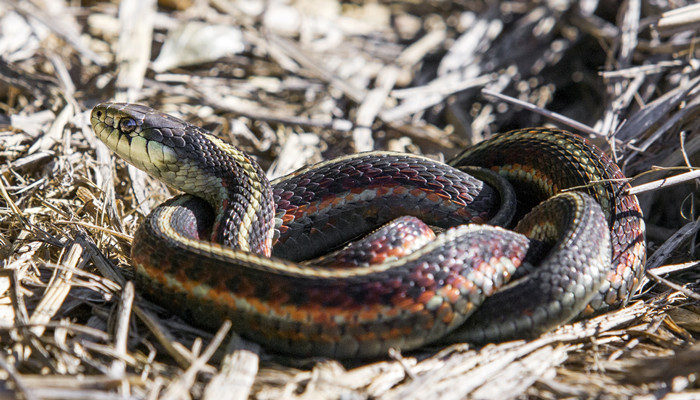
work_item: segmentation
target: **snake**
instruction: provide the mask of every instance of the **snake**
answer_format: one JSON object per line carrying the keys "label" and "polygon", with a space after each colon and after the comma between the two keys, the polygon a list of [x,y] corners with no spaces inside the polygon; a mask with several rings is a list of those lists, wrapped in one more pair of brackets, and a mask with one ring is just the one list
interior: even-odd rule
{"label": "snake", "polygon": [[[545,128],[522,129],[500,134],[467,149],[445,164],[421,155],[382,151],[363,152],[316,163],[271,181],[252,156],[200,127],[143,105],[124,103],[100,103],[92,109],[90,119],[95,135],[124,160],[183,193],[153,208],[134,234],[131,251],[135,283],[141,294],[182,318],[211,329],[230,319],[236,332],[270,350],[297,356],[319,356],[340,359],[383,357],[391,348],[406,351],[442,341],[491,342],[534,337],[579,317],[626,305],[639,284],[646,257],[644,220],[636,197],[625,192],[631,186],[614,161],[588,140],[567,131]],[[437,233],[398,256],[370,256],[354,264],[323,258],[332,249],[348,258],[378,248],[403,247],[404,227],[422,224],[434,227]]]}

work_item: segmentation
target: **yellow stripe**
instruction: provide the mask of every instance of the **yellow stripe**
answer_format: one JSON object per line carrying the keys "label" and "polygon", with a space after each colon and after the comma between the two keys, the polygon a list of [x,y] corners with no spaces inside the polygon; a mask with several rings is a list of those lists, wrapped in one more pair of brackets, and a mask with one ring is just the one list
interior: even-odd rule
{"label": "yellow stripe", "polygon": [[[250,184],[252,194],[249,200],[248,205],[242,217],[242,225],[238,231],[238,236],[236,241],[241,251],[250,251],[250,236],[253,225],[255,221],[255,214],[261,207],[263,193],[263,189],[259,181],[265,177],[260,177],[251,160],[244,153],[233,146],[210,134],[202,133],[202,135],[209,139],[215,146],[232,156],[232,157],[246,176],[246,181]],[[222,193],[225,199],[227,193]],[[223,187],[221,191],[226,191]]]}

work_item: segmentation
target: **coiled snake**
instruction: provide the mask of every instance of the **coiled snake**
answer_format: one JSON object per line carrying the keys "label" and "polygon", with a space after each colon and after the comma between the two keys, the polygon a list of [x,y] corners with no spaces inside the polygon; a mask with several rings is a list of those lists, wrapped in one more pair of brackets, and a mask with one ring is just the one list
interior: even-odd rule
{"label": "coiled snake", "polygon": [[[612,160],[586,140],[565,131],[544,128],[518,130],[499,135],[463,152],[447,165],[420,156],[387,152],[360,153],[313,165],[271,182],[252,157],[196,126],[141,105],[106,103],[94,107],[90,119],[96,135],[126,161],[185,193],[155,208],[135,234],[131,255],[138,287],[144,294],[182,316],[204,326],[217,327],[223,319],[231,319],[237,332],[274,350],[305,356],[314,355],[341,358],[382,356],[389,348],[410,349],[441,339],[480,342],[535,336],[582,314],[625,304],[641,279],[645,258],[644,224],[636,197],[625,194],[626,180]],[[414,216],[445,231],[397,257],[390,256],[342,267],[333,261],[305,262],[402,216]],[[379,230],[345,253],[364,253],[368,249],[393,245],[403,234],[393,224]],[[513,213],[521,219],[513,231],[485,224],[491,221],[505,226]],[[518,205],[508,203],[511,198],[502,177],[513,185]],[[468,167],[483,166],[496,174]],[[398,225],[413,225],[403,217]]]}

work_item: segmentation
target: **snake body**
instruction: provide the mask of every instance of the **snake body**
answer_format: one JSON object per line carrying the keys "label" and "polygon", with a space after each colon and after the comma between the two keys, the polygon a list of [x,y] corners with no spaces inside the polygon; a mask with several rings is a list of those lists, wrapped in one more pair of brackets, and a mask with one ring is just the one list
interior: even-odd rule
{"label": "snake body", "polygon": [[[557,129],[524,129],[506,133],[467,149],[448,163],[453,166],[475,165],[490,168],[503,176],[514,185],[518,196],[518,210],[515,215],[521,215],[535,205],[563,191],[577,190],[591,195],[601,206],[610,230],[612,261],[606,269],[606,278],[601,286],[584,311],[586,315],[625,305],[638,286],[643,273],[646,254],[645,227],[637,196],[625,194],[630,187],[625,177],[613,160],[584,138]],[[512,305],[522,304],[516,299],[541,293],[535,289],[539,283],[524,281],[517,287],[512,287],[491,297],[462,328],[462,334],[455,335],[454,339],[481,342],[519,336],[510,334],[514,325],[526,326],[537,325],[538,319],[528,305],[519,310]]]}
{"label": "snake body", "polygon": [[[623,195],[626,185],[618,168],[599,150],[571,133],[542,129],[507,133],[463,153],[447,165],[419,156],[386,152],[361,153],[310,166],[270,183],[251,157],[200,128],[144,106],[104,102],[92,109],[91,120],[96,135],[125,160],[186,193],[155,208],[135,234],[131,252],[138,286],[142,293],[201,325],[216,327],[224,319],[232,319],[236,331],[270,348],[293,354],[344,358],[381,356],[390,348],[412,349],[450,335],[456,340],[499,340],[537,335],[580,314],[587,306],[596,309],[624,304],[637,283],[644,264],[644,227],[635,197]],[[402,257],[366,265],[341,267],[327,263],[301,262],[406,214],[447,230]],[[509,197],[497,182],[496,190],[460,170],[475,162],[515,182],[520,216],[541,200],[512,231],[482,223],[508,224],[499,203]],[[528,163],[529,150],[544,145],[556,149],[533,157],[549,157],[549,164]],[[511,284],[507,283],[520,267],[536,263],[535,271]],[[587,190],[558,193],[573,186],[590,185]],[[500,310],[493,316],[481,311],[484,306]],[[483,155],[492,143],[496,155]],[[380,235],[393,240],[392,228]],[[537,192],[530,201],[520,194]],[[581,168],[561,164],[580,164]]]}

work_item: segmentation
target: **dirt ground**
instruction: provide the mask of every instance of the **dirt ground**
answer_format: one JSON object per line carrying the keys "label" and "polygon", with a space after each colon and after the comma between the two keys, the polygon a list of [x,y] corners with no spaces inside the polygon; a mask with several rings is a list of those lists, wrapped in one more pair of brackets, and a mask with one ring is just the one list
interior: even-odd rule
{"label": "dirt ground", "polygon": [[[700,162],[700,6],[690,1],[641,0],[515,1],[162,0],[126,1],[7,0],[0,2],[0,353],[0,398],[47,399],[247,399],[589,398],[699,398],[700,349],[694,339],[700,327],[697,254],[698,172],[691,167]],[[93,134],[87,118],[91,107],[105,100],[139,102],[198,124],[255,156],[270,177],[278,177],[310,163],[360,151],[389,150],[423,154],[439,160],[449,159],[463,148],[504,130],[544,125],[569,129],[591,139],[619,163],[642,203],[647,228],[648,270],[641,288],[627,307],[565,326],[538,339],[474,347],[464,344],[428,347],[403,354],[394,351],[383,360],[344,362],[322,359],[296,359],[269,352],[250,342],[191,326],[141,298],[131,283],[129,252],[133,233],[151,209],[175,193],[116,157]]]}

